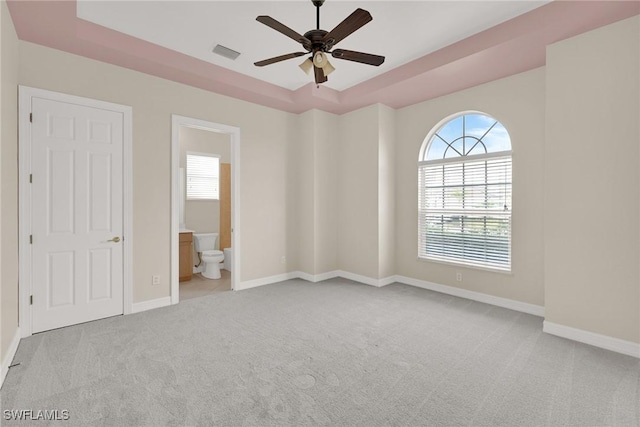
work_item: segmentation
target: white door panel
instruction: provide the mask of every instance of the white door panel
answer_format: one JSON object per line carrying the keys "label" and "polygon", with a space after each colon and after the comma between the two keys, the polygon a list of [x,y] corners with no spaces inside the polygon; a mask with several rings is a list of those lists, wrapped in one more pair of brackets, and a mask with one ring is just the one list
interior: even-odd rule
{"label": "white door panel", "polygon": [[123,231],[123,113],[33,97],[32,102],[33,122],[31,127],[32,209],[32,292],[33,296],[32,315],[33,333],[115,315],[123,313],[123,254],[122,241]]}

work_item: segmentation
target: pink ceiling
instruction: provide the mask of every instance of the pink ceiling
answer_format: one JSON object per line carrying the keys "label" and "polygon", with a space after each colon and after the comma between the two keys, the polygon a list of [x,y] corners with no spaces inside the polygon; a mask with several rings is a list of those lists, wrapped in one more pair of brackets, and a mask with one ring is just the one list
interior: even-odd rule
{"label": "pink ceiling", "polygon": [[549,44],[640,13],[640,1],[555,1],[345,90],[338,91],[322,86],[318,88],[312,83],[293,91],[256,79],[77,18],[75,1],[30,1],[8,0],[9,8],[19,39],[76,54],[251,102],[294,113],[299,113],[314,108],[340,114],[375,103],[381,103],[398,108],[535,68],[545,65],[545,47]]}

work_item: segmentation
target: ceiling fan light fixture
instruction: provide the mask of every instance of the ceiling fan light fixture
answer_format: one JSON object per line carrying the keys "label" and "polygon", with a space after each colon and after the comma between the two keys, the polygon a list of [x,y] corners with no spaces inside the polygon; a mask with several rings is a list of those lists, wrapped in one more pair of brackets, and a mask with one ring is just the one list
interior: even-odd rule
{"label": "ceiling fan light fixture", "polygon": [[325,66],[322,67],[324,75],[327,76],[332,73],[336,69],[328,62],[330,61],[327,61]]}
{"label": "ceiling fan light fixture", "polygon": [[311,71],[314,65],[311,59],[309,58],[307,58],[304,62],[299,65],[299,66],[306,74],[310,74]]}
{"label": "ceiling fan light fixture", "polygon": [[317,51],[313,57],[313,65],[323,70],[324,75],[327,76],[332,73],[335,69],[330,63],[325,53],[321,51]]}
{"label": "ceiling fan light fixture", "polygon": [[313,59],[313,63],[316,67],[321,68],[323,68],[328,62],[325,52],[319,51],[314,54]]}

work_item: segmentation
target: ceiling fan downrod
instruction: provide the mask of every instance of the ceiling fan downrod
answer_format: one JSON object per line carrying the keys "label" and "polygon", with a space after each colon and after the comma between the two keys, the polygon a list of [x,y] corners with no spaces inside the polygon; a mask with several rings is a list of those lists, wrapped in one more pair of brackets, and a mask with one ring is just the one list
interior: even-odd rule
{"label": "ceiling fan downrod", "polygon": [[316,29],[320,30],[320,8],[323,4],[325,0],[312,0],[312,2],[316,7],[317,12],[316,15]]}

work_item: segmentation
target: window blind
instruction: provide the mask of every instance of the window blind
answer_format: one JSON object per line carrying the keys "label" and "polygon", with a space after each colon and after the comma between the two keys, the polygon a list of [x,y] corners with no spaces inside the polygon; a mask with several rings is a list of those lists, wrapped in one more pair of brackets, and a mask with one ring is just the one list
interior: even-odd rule
{"label": "window blind", "polygon": [[458,262],[470,265],[510,271],[511,259],[510,247],[511,237],[511,221],[512,161],[510,156],[476,159],[468,157],[462,159],[422,162],[419,167],[419,257],[436,260]]}
{"label": "window blind", "polygon": [[219,158],[215,156],[209,155],[191,154],[187,154],[186,174],[187,200],[215,200],[219,199]]}

